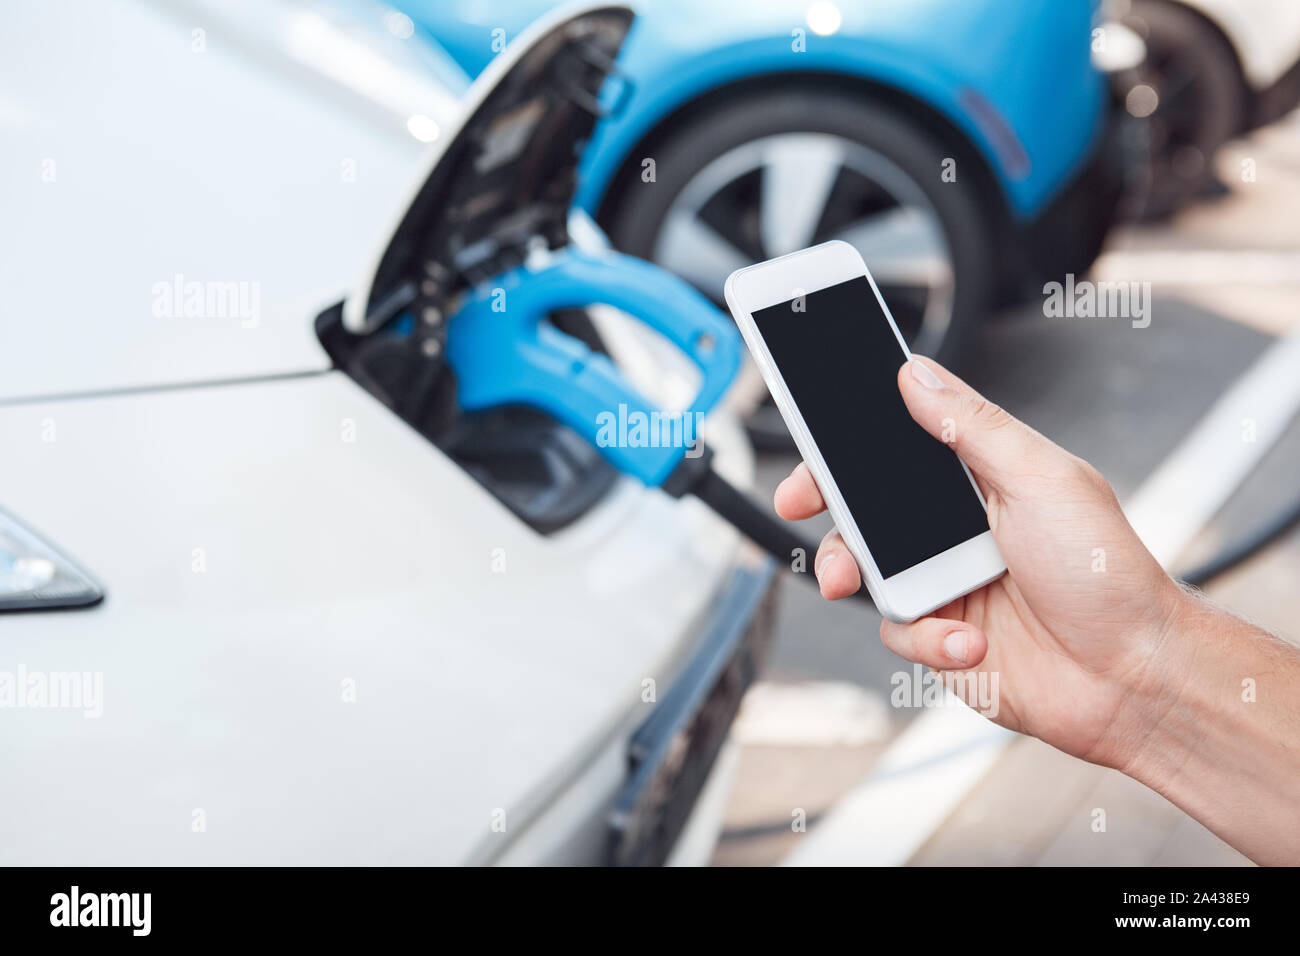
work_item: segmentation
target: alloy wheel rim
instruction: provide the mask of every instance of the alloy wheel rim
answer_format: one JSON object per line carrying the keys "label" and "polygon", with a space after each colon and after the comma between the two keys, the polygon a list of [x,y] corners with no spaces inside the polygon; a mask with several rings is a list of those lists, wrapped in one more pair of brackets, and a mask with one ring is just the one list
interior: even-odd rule
{"label": "alloy wheel rim", "polygon": [[792,132],[772,135],[744,143],[715,158],[691,178],[671,204],[654,244],[653,261],[682,276],[718,302],[726,276],[735,269],[824,241],[841,238],[858,248],[910,347],[933,355],[948,332],[954,302],[952,253],[937,212],[916,180],[886,156],[861,144],[833,134]]}

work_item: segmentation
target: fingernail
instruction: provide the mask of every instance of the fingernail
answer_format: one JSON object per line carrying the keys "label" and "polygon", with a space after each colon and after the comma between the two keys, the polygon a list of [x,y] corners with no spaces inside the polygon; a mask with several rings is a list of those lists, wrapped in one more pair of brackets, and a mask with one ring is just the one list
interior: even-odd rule
{"label": "fingernail", "polygon": [[944,638],[943,645],[945,653],[951,658],[965,664],[967,658],[967,648],[968,640],[966,632],[959,629],[950,633]]}
{"label": "fingernail", "polygon": [[820,581],[822,575],[827,566],[834,561],[837,556],[837,552],[831,552],[823,558],[815,569],[815,574],[819,581]]}
{"label": "fingernail", "polygon": [[945,388],[943,382],[926,366],[913,358],[909,363],[913,378],[926,388],[940,390]]}

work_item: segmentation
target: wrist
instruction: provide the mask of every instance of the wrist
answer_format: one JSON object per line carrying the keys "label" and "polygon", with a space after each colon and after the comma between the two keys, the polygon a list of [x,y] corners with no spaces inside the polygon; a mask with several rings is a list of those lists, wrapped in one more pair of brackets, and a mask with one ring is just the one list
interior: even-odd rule
{"label": "wrist", "polygon": [[1148,666],[1136,669],[1120,710],[1124,746],[1114,750],[1111,765],[1169,799],[1227,842],[1257,862],[1300,862],[1300,831],[1294,829],[1295,807],[1300,804],[1300,753],[1292,742],[1300,737],[1300,712],[1293,704],[1300,696],[1300,650],[1194,596],[1181,592],[1159,633],[1153,634]]}
{"label": "wrist", "polygon": [[1190,743],[1180,729],[1184,718],[1195,710],[1193,701],[1194,665],[1201,635],[1209,625],[1207,618],[1215,612],[1198,597],[1177,585],[1172,579],[1166,579],[1152,604],[1152,617],[1137,628],[1130,639],[1133,645],[1133,662],[1118,681],[1123,701],[1114,720],[1110,751],[1100,762],[1159,790],[1158,782],[1170,768],[1184,765],[1184,749]]}

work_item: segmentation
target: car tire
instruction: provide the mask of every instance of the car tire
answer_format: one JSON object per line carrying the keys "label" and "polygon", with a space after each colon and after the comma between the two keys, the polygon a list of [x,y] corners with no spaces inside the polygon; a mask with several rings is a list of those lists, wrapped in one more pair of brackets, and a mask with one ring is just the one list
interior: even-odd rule
{"label": "car tire", "polygon": [[[1123,22],[1142,36],[1147,46],[1146,60],[1136,69],[1127,95],[1129,112],[1146,119],[1148,166],[1135,207],[1136,217],[1151,220],[1168,217],[1189,199],[1215,191],[1213,157],[1218,148],[1242,129],[1246,105],[1246,89],[1235,52],[1217,28],[1193,11],[1168,0],[1134,0]],[[1140,87],[1149,87],[1158,97],[1154,111],[1143,117],[1145,108]]]}
{"label": "car tire", "polygon": [[[950,278],[948,313],[927,338],[924,324],[908,329],[908,315],[926,317],[925,307],[909,299],[916,290],[891,281],[889,268],[867,251],[863,255],[906,337],[943,362],[954,361],[966,336],[989,310],[993,290],[992,255],[998,231],[982,206],[980,177],[951,159],[965,154],[943,145],[917,123],[894,108],[848,92],[805,88],[739,96],[695,113],[646,145],[645,155],[631,156],[618,198],[603,207],[602,221],[617,248],[674,268],[662,250],[670,215],[681,216],[680,201],[707,170],[758,145],[769,152],[784,149],[781,138],[795,137],[795,143],[840,143],[847,157],[830,190],[825,209],[809,235],[800,237],[800,247],[838,237],[851,210],[870,210],[866,228],[886,217],[908,219],[911,202],[919,212],[909,222],[931,214],[922,239],[932,241],[937,229],[947,250]],[[755,189],[752,173],[737,159],[738,179],[725,185],[733,206],[702,207],[699,219],[711,214],[739,254],[731,265],[743,265],[794,249],[770,247],[764,240],[766,206],[746,206]],[[720,305],[726,270],[715,276],[684,275]],[[876,196],[865,170],[887,180]],[[642,179],[646,158],[655,160],[653,182]],[[897,209],[886,204],[889,190],[897,191]],[[769,166],[762,166],[758,191],[769,174]]]}

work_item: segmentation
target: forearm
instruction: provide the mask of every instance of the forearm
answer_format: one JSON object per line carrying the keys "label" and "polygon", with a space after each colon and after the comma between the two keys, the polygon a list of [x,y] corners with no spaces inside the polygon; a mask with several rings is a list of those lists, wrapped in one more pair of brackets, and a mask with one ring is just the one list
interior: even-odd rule
{"label": "forearm", "polygon": [[1144,709],[1147,735],[1120,769],[1161,793],[1251,859],[1262,864],[1300,864],[1300,650],[1192,596],[1185,597],[1156,653],[1163,659],[1145,678],[1147,685],[1135,691],[1136,706]]}

